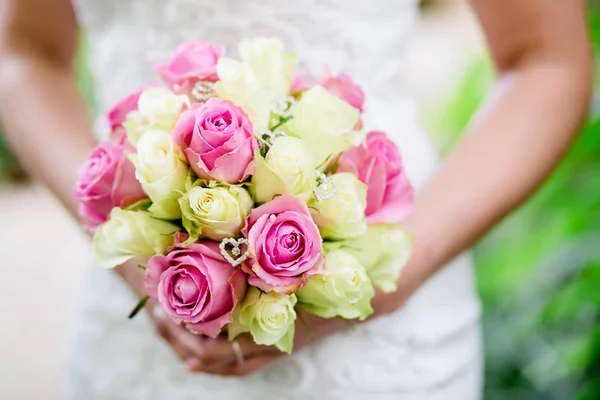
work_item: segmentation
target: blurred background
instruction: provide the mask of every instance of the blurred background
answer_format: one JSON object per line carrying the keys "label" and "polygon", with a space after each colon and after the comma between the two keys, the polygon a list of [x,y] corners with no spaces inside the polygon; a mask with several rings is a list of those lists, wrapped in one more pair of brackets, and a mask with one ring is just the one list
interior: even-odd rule
{"label": "blurred background", "polygon": [[[561,164],[536,195],[474,247],[479,292],[484,304],[486,372],[485,399],[540,400],[600,400],[600,90],[596,92],[589,119],[577,140]],[[0,135],[0,258],[4,267],[0,285],[0,313],[3,317],[0,332],[0,399],[60,399],[60,383],[69,324],[69,310],[74,301],[79,273],[84,267],[90,246],[77,227],[44,189],[28,181]],[[493,70],[477,25],[463,1],[431,0],[422,3],[423,18],[416,28],[408,49],[409,72],[407,78],[411,91],[421,104],[423,122],[443,156],[450,151],[491,85]],[[78,70],[81,89],[93,110],[93,85],[86,68],[86,41],[82,39]],[[600,54],[600,1],[589,1],[589,27],[596,55]],[[8,307],[20,298],[21,308]],[[53,270],[42,268],[51,259]]]}

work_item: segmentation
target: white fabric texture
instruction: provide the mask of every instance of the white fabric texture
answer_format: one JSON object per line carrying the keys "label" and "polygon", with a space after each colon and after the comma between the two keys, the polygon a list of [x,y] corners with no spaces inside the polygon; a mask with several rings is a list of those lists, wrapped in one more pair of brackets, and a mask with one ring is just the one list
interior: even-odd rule
{"label": "white fabric texture", "polygon": [[[69,399],[103,400],[202,399],[413,399],[474,400],[480,398],[481,360],[479,321],[480,304],[475,293],[471,260],[466,254],[457,258],[421,288],[405,307],[390,315],[378,318],[310,345],[248,377],[229,378],[187,373],[183,365],[155,333],[144,314],[130,321],[126,317],[136,301],[126,287],[110,272],[88,268],[85,274],[71,348],[67,389]],[[364,114],[366,127],[386,131],[400,146],[409,175],[416,186],[420,188],[436,168],[436,154],[419,125],[415,105],[403,94],[402,81],[403,46],[412,23],[417,15],[417,0],[218,0],[77,0],[76,6],[81,24],[85,27],[92,44],[92,66],[100,110],[105,111],[116,101],[144,83],[159,81],[152,65],[167,62],[176,46],[184,41],[201,40],[225,44],[230,55],[236,53],[236,42],[245,37],[272,36],[282,38],[289,49],[297,52],[301,70],[315,80],[326,64],[334,72],[347,72],[365,91],[367,99]]]}

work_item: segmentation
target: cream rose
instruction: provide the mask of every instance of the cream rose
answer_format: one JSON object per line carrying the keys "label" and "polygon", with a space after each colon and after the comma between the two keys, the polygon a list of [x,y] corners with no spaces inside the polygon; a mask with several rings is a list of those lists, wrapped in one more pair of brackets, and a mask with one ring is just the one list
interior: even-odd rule
{"label": "cream rose", "polygon": [[135,259],[141,263],[147,262],[149,258],[156,254],[162,254],[173,242],[173,234],[179,229],[175,225],[152,217],[151,213],[144,211],[136,211],[113,208],[108,221],[98,227],[93,238],[93,256],[94,264],[101,268],[113,268],[131,259]]}
{"label": "cream rose", "polygon": [[384,293],[392,292],[396,290],[398,280],[402,270],[407,263],[410,257],[412,246],[412,240],[411,236],[401,225],[387,224],[380,224],[378,225],[370,225],[364,235],[350,241],[346,242],[344,247],[358,259],[365,268],[373,284]]}
{"label": "cream rose", "polygon": [[219,97],[230,100],[243,109],[249,115],[256,132],[267,130],[272,107],[276,101],[286,97],[290,93],[296,61],[296,56],[292,53],[286,53],[282,42],[277,39],[260,38],[252,40],[245,40],[240,43],[239,50],[241,61],[223,57],[219,59],[217,66],[217,73],[220,79],[215,86]]}
{"label": "cream rose", "polygon": [[292,352],[296,316],[295,307],[297,300],[296,296],[270,292],[265,293],[254,287],[250,287],[242,304],[238,306],[234,312],[234,322],[228,326],[228,331],[230,340],[234,339],[238,334],[249,331],[255,342],[260,345],[273,345],[283,352],[290,353]]}
{"label": "cream rose", "polygon": [[148,87],[141,94],[138,101],[138,109],[129,113],[123,123],[126,130],[127,137],[132,144],[136,147],[139,140],[148,130],[155,129],[171,132],[180,116],[183,111],[190,107],[190,102],[188,97],[184,95],[176,95],[166,88],[156,87]]}
{"label": "cream rose", "polygon": [[169,219],[178,219],[182,216],[178,200],[185,190],[185,185],[189,172],[188,166],[182,153],[174,143],[169,134],[161,130],[153,129],[146,132],[138,142],[137,153],[130,155],[136,168],[136,177],[154,204],[148,209],[156,218]]}
{"label": "cream rose", "polygon": [[183,224],[190,235],[191,242],[200,237],[219,241],[225,238],[238,237],[248,215],[252,209],[253,203],[249,193],[244,188],[237,186],[222,186],[210,187],[192,186],[179,201],[182,213]]}
{"label": "cream rose", "polygon": [[268,92],[261,90],[259,81],[251,67],[246,63],[231,59],[222,57],[217,64],[217,70],[220,80],[215,84],[215,88],[220,98],[229,100],[244,110],[248,115],[256,132],[267,129],[270,115],[273,98]]}
{"label": "cream rose", "polygon": [[329,92],[321,86],[314,86],[302,95],[301,99],[293,111],[292,118],[285,127],[293,134],[305,140],[308,146],[314,154],[315,162],[319,165],[329,157],[337,154],[353,146],[353,129],[359,118],[360,111]]}
{"label": "cream rose", "polygon": [[370,303],[375,294],[374,289],[365,269],[353,255],[341,249],[335,249],[328,252],[326,256],[326,269],[324,274],[311,277],[307,283],[297,294],[300,305],[308,311],[323,318],[331,318],[337,316],[348,319],[358,318],[364,321],[373,311]]}
{"label": "cream rose", "polygon": [[334,188],[334,195],[330,197],[319,201],[314,198],[308,203],[314,220],[318,227],[324,239],[330,239],[337,240],[357,237],[361,235],[366,231],[367,227],[365,216],[366,200],[366,186],[358,180],[354,174],[348,173],[338,173],[328,177]]}
{"label": "cream rose", "polygon": [[314,160],[311,153],[302,140],[294,137],[278,137],[270,148],[265,158],[257,154],[255,158],[257,162],[252,178],[253,189],[257,203],[264,203],[271,200],[277,195],[286,194],[293,195],[307,201],[316,185],[316,176]]}
{"label": "cream rose", "polygon": [[290,93],[296,64],[296,55],[293,53],[286,53],[283,42],[281,40],[273,38],[259,38],[251,40],[244,40],[239,43],[239,52],[242,60],[250,66],[254,73],[259,83],[261,90],[269,92],[274,99],[286,97]]}

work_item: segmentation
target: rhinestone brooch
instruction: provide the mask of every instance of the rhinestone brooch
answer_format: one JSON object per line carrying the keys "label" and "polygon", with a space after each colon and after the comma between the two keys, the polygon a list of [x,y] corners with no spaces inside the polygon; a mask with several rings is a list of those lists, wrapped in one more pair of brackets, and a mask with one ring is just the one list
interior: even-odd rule
{"label": "rhinestone brooch", "polygon": [[215,96],[216,92],[214,88],[214,84],[212,82],[204,81],[197,81],[191,91],[191,95],[199,102],[204,102],[211,98]]}
{"label": "rhinestone brooch", "polygon": [[225,238],[220,242],[219,246],[221,255],[234,267],[236,267],[247,259],[249,255],[247,250],[242,254],[241,245],[248,245],[247,239],[243,238],[236,239],[234,238]]}

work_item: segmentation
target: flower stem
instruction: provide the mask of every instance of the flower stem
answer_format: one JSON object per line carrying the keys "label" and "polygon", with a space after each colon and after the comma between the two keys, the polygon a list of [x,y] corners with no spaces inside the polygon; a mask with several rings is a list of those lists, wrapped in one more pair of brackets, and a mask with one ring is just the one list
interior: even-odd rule
{"label": "flower stem", "polygon": [[281,118],[280,120],[277,124],[270,129],[272,131],[280,127],[287,122],[293,118],[291,117]]}
{"label": "flower stem", "polygon": [[128,317],[130,319],[134,318],[144,307],[149,298],[149,296],[146,296],[140,300],[131,312]]}

